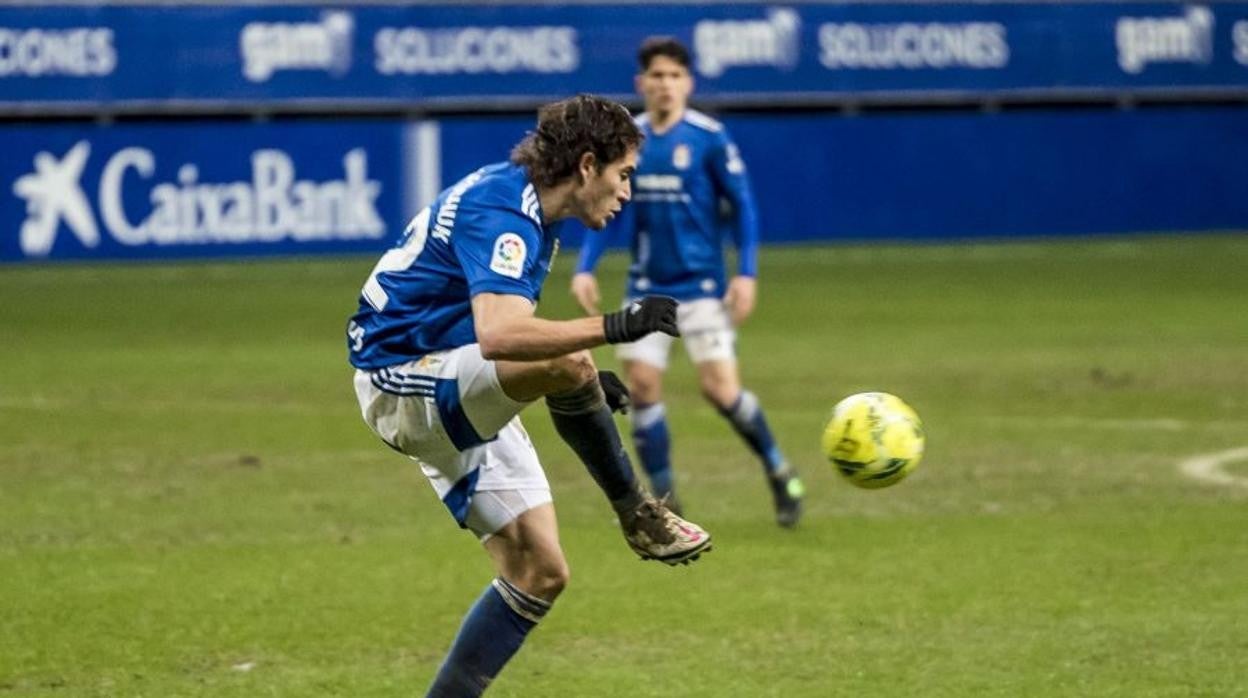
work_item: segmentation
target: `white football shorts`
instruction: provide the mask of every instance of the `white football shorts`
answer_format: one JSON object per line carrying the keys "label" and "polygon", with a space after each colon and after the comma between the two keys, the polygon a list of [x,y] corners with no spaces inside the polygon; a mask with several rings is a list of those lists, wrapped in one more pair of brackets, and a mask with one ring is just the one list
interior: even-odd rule
{"label": "white football shorts", "polygon": [[[470,528],[484,539],[529,509],[551,501],[550,487],[528,435],[517,415],[530,403],[515,401],[502,392],[494,362],[483,359],[477,343],[426,355],[421,359],[372,371],[356,370],[354,386],[365,423],[387,444],[416,461],[439,496],[461,527]],[[475,496],[488,491],[498,496]]]}
{"label": "white football shorts", "polygon": [[[695,364],[719,360],[735,360],[736,332],[725,304],[719,298],[705,298],[680,303],[677,309],[677,324],[688,355]],[[640,361],[664,370],[668,367],[668,358],[674,338],[661,332],[655,332],[635,342],[617,345],[617,357],[621,360]]]}

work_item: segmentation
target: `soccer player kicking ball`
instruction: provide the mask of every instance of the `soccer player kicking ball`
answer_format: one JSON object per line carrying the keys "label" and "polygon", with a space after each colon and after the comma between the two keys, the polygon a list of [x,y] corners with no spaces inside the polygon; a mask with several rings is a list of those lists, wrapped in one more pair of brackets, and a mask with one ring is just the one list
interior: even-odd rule
{"label": "soccer player kicking ball", "polygon": [[[723,415],[761,461],[773,496],[777,522],[784,527],[796,526],[801,514],[802,483],[777,446],[756,396],[741,385],[735,354],[735,329],[755,308],[758,225],[745,167],[736,148],[720,123],[686,106],[693,87],[687,48],[671,37],[651,37],[642,44],[638,56],[641,71],[634,82],[645,103],[645,113],[636,120],[646,137],[634,179],[636,191],[633,201],[616,223],[629,234],[632,258],[626,295],[633,300],[653,293],[679,298],[678,324],[687,352],[697,367],[702,395]],[[670,459],[670,441],[662,395],[662,383],[672,341],[671,336],[656,334],[617,347],[633,399],[633,439],[656,495],[662,495],[677,513]],[[597,313],[600,293],[593,271],[605,246],[606,235],[588,234],[570,290],[587,313]],[[720,202],[726,199],[732,205],[739,264],[737,274],[727,283],[722,249]]]}
{"label": "soccer player kicking ball", "polygon": [[626,109],[611,101],[584,95],[542,107],[536,127],[513,150],[510,162],[487,165],[452,186],[410,222],[398,245],[384,254],[367,279],[347,332],[356,393],[365,421],[386,444],[416,460],[457,522],[478,535],[499,573],[468,612],[430,690],[429,696],[480,696],[567,584],[569,572],[560,544],[549,484],[517,414],[543,396],[557,431],[583,461],[615,509],[628,544],[640,556],[674,565],[694,560],[712,544],[708,532],[680,518],[640,489],[612,418],[612,410],[627,405],[628,393],[613,373],[597,372],[588,349],[606,343],[634,342],[656,331],[676,335],[676,300],[646,296],[621,312],[563,322],[535,318],[535,306],[565,220],[573,219],[600,230],[630,197],[630,182],[642,136]]}

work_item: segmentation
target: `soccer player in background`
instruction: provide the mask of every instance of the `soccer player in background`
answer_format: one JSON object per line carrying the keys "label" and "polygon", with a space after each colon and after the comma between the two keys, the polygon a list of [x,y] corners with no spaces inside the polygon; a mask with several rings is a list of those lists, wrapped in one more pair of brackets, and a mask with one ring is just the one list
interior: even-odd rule
{"label": "soccer player in background", "polygon": [[676,300],[646,296],[625,310],[595,317],[556,322],[535,317],[535,307],[566,220],[574,219],[600,230],[630,197],[630,180],[642,136],[625,107],[604,99],[583,95],[542,107],[536,127],[514,148],[510,161],[484,166],[448,189],[410,222],[397,246],[384,254],[367,279],[347,332],[356,393],[366,423],[388,446],[415,459],[459,525],[479,536],[498,573],[468,613],[430,689],[429,696],[478,696],[509,660],[567,583],[568,567],[560,545],[549,485],[518,413],[543,396],[557,431],[585,464],[615,510],[629,546],[641,556],[674,565],[695,559],[711,545],[705,530],[676,516],[639,487],[611,414],[628,403],[627,390],[613,374],[597,371],[587,349],[603,344],[635,341],[653,332],[676,333]]}
{"label": "soccer player in background", "polygon": [[[656,293],[679,299],[678,324],[689,358],[696,364],[702,395],[724,416],[762,463],[773,497],[777,523],[788,528],[797,524],[801,514],[802,483],[776,444],[756,395],[742,387],[735,355],[735,328],[754,311],[756,294],[758,223],[745,165],[721,123],[687,106],[693,87],[688,50],[672,37],[651,37],[641,44],[635,87],[644,100],[645,112],[635,120],[646,136],[634,177],[635,195],[616,223],[629,234],[632,261],[626,293],[629,300]],[[669,433],[661,389],[673,338],[656,333],[617,348],[633,400],[633,440],[656,495],[666,496],[669,507],[681,511],[674,494]],[[588,233],[571,286],[572,293],[585,312],[596,315],[601,295],[593,271],[606,245],[606,234]],[[732,204],[732,229],[739,257],[737,273],[726,281],[720,201]]]}

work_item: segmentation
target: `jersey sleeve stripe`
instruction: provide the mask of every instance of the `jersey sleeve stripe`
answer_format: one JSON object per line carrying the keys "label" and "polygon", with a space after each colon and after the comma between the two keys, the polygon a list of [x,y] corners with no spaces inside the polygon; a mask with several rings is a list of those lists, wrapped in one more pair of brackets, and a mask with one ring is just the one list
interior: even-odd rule
{"label": "jersey sleeve stripe", "polygon": [[685,120],[690,124],[708,131],[717,133],[723,130],[722,124],[716,120],[699,111],[688,109],[685,114]]}

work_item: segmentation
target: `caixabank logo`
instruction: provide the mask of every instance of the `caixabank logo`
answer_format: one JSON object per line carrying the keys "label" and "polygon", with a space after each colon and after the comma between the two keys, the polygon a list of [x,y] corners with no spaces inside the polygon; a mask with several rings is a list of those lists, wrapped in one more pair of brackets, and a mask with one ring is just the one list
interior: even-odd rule
{"label": "caixabank logo", "polygon": [[[12,180],[11,191],[24,215],[15,230],[21,258],[45,258],[58,249],[92,250],[234,245],[270,246],[312,242],[380,239],[387,232],[377,206],[383,183],[369,177],[367,152],[359,147],[340,155],[340,176],[324,179],[301,178],[293,157],[283,149],[263,148],[238,153],[247,178],[213,182],[202,176],[195,161],[163,166],[154,150],[141,146],[123,147],[107,153],[94,153],[91,141],[84,138],[62,152],[42,150],[34,154],[29,171]],[[88,170],[93,158],[98,158],[102,166]]]}

